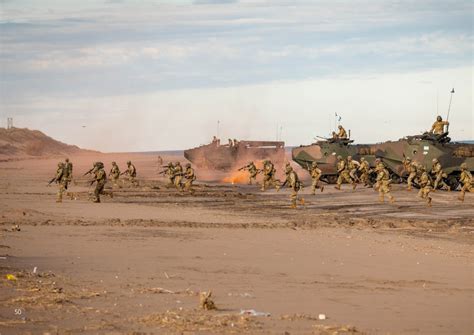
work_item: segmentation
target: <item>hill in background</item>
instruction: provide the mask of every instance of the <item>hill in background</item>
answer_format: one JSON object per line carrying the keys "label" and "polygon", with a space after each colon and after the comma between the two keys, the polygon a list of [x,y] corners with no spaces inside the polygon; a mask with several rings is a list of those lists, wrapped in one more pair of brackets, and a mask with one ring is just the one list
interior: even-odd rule
{"label": "hill in background", "polygon": [[74,145],[69,145],[56,140],[37,130],[32,130],[25,128],[14,128],[8,129],[4,128],[0,128],[0,158],[8,159],[15,158],[41,157],[61,155],[77,154],[83,152],[90,152],[92,151],[82,149]]}

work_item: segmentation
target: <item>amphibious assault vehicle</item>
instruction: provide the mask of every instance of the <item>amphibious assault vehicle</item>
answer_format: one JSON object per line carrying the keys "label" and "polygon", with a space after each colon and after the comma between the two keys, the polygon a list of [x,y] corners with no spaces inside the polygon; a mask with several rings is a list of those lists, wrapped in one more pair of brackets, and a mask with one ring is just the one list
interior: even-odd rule
{"label": "amphibious assault vehicle", "polygon": [[250,161],[257,161],[266,159],[270,159],[277,164],[282,164],[285,160],[285,143],[281,141],[229,141],[229,144],[221,145],[218,140],[214,140],[212,143],[184,151],[185,158],[200,168],[204,168],[225,171],[229,171],[241,165],[246,164]]}
{"label": "amphibious assault vehicle", "polygon": [[396,180],[402,181],[406,176],[403,166],[404,159],[409,158],[423,165],[429,170],[432,166],[432,160],[437,157],[448,176],[446,181],[452,189],[456,189],[459,183],[460,166],[463,162],[467,163],[469,171],[474,172],[474,144],[450,142],[448,133],[436,136],[430,133],[426,133],[422,135],[408,136],[397,141],[390,141],[374,144],[353,144],[349,141],[319,141],[311,145],[297,147],[292,150],[292,159],[302,167],[307,169],[313,161],[317,162],[323,172],[322,180],[331,183],[335,183],[337,179],[336,163],[338,154],[344,158],[350,155],[357,160],[364,157],[373,168],[375,158],[381,158]]}

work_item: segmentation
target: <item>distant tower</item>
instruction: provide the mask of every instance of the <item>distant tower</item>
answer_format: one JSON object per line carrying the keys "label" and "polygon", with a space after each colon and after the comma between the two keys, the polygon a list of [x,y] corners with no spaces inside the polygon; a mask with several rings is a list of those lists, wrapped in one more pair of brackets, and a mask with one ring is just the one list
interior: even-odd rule
{"label": "distant tower", "polygon": [[13,118],[9,117],[8,119],[7,117],[7,129],[12,129],[13,127]]}

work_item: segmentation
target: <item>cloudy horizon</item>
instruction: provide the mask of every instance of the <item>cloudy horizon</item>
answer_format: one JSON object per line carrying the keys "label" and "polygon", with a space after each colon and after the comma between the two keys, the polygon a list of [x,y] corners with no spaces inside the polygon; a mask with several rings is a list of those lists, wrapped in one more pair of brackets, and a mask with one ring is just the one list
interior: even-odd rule
{"label": "cloudy horizon", "polygon": [[455,87],[450,115],[452,139],[473,140],[472,54],[473,50],[472,1],[361,1],[345,2],[323,1],[223,1],[215,0],[179,1],[94,1],[68,2],[19,0],[13,1],[0,0],[0,125],[5,126],[7,116],[14,118],[15,126],[38,129],[61,141],[103,151],[148,151],[189,148],[208,142],[217,132],[217,121],[221,138],[272,140],[280,136],[289,145],[309,144],[318,136],[327,136],[334,127],[335,112],[342,117],[342,122],[359,144],[392,140],[429,129],[437,114],[447,117],[451,88]]}

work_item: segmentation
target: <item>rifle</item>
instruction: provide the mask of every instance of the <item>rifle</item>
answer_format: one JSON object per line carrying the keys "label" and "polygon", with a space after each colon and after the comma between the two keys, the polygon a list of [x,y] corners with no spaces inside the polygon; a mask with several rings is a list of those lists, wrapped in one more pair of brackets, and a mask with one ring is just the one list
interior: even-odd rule
{"label": "rifle", "polygon": [[83,176],[85,176],[92,173],[95,168],[95,165],[93,168],[86,172]]}
{"label": "rifle", "polygon": [[167,170],[162,170],[164,171],[160,171],[158,174],[160,175],[163,174],[163,175],[167,173]]}
{"label": "rifle", "polygon": [[247,166],[244,166],[240,168],[239,167],[238,171],[241,171],[247,168]]}
{"label": "rifle", "polygon": [[55,181],[56,181],[56,177],[55,177],[51,179],[47,185],[48,186]]}
{"label": "rifle", "polygon": [[123,172],[121,172],[119,176],[123,175],[128,173],[128,170],[127,170]]}

